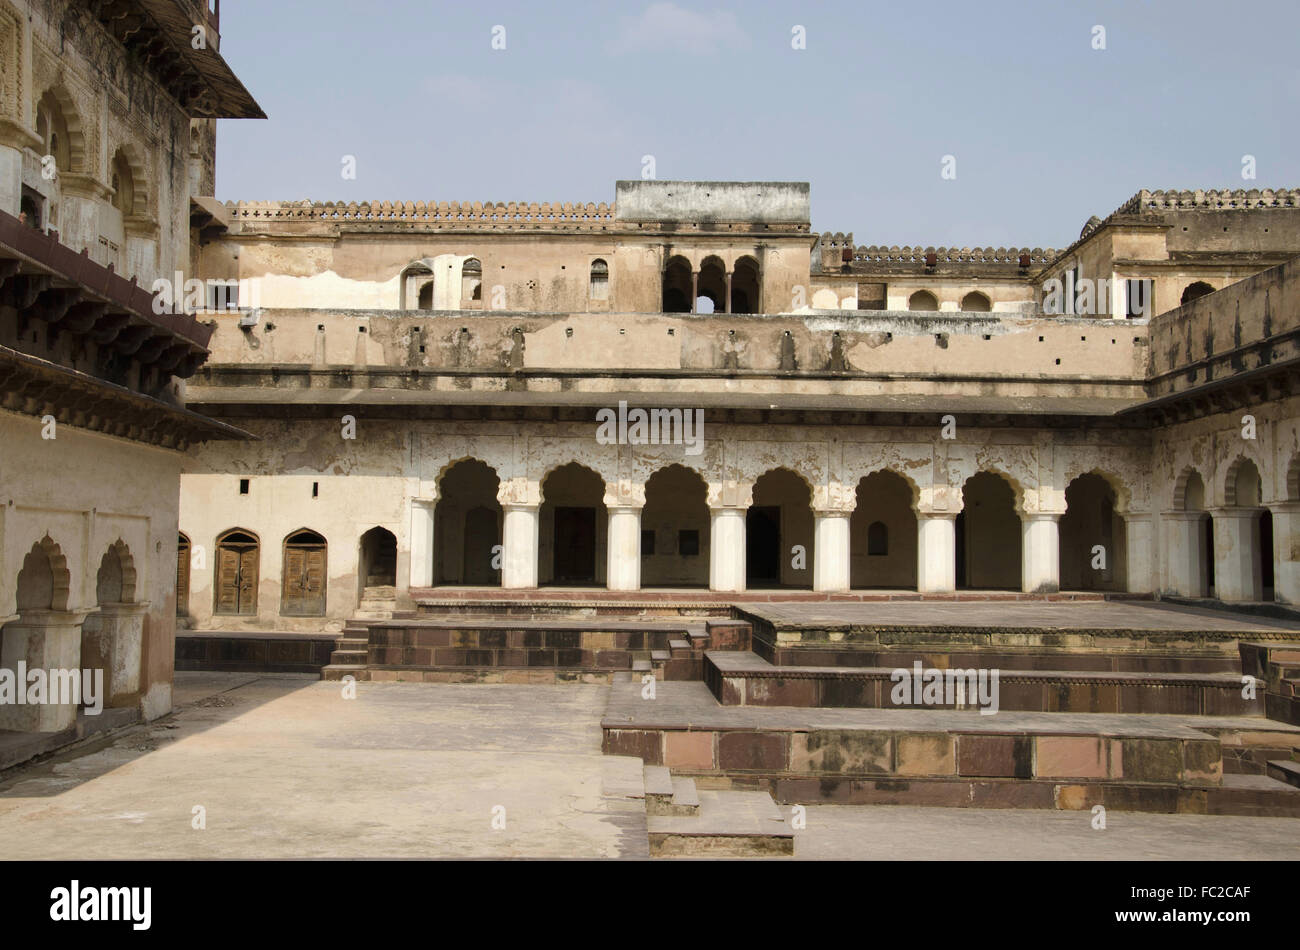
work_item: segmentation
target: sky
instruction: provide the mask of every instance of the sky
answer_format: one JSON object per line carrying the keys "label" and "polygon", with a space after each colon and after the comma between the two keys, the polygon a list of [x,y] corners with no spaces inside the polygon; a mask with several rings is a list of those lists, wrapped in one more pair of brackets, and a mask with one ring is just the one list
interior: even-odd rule
{"label": "sky", "polygon": [[[851,231],[857,244],[1066,247],[1093,213],[1103,218],[1140,189],[1300,187],[1300,60],[1294,49],[1300,18],[1297,0],[1253,0],[1248,4],[1194,0],[1069,0],[720,2],[683,0],[589,0],[451,3],[446,0],[224,0],[221,11],[221,52],[270,118],[221,121],[218,130],[217,196],[223,200],[613,201],[615,180],[641,178],[649,155],[658,179],[810,182],[813,231]],[[1243,179],[1245,156],[1253,156],[1255,179]],[[344,178],[346,156],[354,157],[355,178]]]}

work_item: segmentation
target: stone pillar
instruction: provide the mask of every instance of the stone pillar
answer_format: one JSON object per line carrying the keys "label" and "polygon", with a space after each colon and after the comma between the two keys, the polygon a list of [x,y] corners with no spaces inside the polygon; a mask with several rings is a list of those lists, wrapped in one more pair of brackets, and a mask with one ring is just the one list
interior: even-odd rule
{"label": "stone pillar", "polygon": [[1300,604],[1300,555],[1300,521],[1300,502],[1287,502],[1269,505],[1273,518],[1275,600],[1290,604]]}
{"label": "stone pillar", "polygon": [[690,312],[693,314],[697,312],[696,310],[698,294],[698,281],[699,271],[692,271],[692,282],[691,303]]}
{"label": "stone pillar", "polygon": [[732,313],[732,281],[733,275],[730,271],[725,274],[725,308],[724,312],[728,314]]}
{"label": "stone pillar", "polygon": [[637,506],[609,506],[608,510],[607,551],[607,590],[640,590],[641,557],[640,546],[641,508]]}
{"label": "stone pillar", "polygon": [[710,590],[739,593],[745,590],[746,570],[746,508],[719,507],[711,509],[710,560]]}
{"label": "stone pillar", "polygon": [[1059,513],[1040,513],[1027,513],[1022,516],[1022,591],[1032,593],[1053,593],[1059,591]]}
{"label": "stone pillar", "polygon": [[[15,689],[20,690],[25,698],[29,695],[30,672],[39,669],[46,672],[46,702],[37,704],[0,703],[0,728],[28,732],[59,732],[75,726],[78,709],[78,703],[54,703],[54,684],[47,682],[50,669],[72,671],[81,669],[81,625],[92,610],[69,611],[28,610],[18,620],[5,625],[0,643],[0,666],[15,671]],[[21,661],[24,674],[18,678]]]}
{"label": "stone pillar", "polygon": [[956,590],[956,545],[955,526],[956,512],[920,512],[917,516],[918,543],[917,548],[917,576],[919,592],[951,592]]}
{"label": "stone pillar", "polygon": [[539,504],[504,504],[503,553],[502,586],[508,589],[537,588],[538,582]]}
{"label": "stone pillar", "polygon": [[1207,574],[1203,538],[1202,520],[1207,516],[1201,511],[1174,510],[1162,513],[1162,521],[1165,527],[1164,561],[1165,565],[1165,589],[1174,594],[1189,597],[1205,597],[1207,592]]}
{"label": "stone pillar", "polygon": [[[1155,590],[1155,578],[1153,569],[1155,558],[1153,539],[1152,514],[1148,512],[1126,512],[1122,514],[1125,525],[1126,591],[1134,593],[1149,593]],[[1115,557],[1114,552],[1108,552],[1108,556]]]}
{"label": "stone pillar", "polygon": [[843,510],[822,510],[814,512],[814,542],[813,591],[844,592],[850,590],[850,524],[851,512]]}
{"label": "stone pillar", "polygon": [[1258,601],[1262,599],[1262,574],[1258,560],[1258,509],[1250,508],[1227,507],[1210,511],[1214,521],[1215,576],[1215,597],[1223,601]]}
{"label": "stone pillar", "polygon": [[148,608],[148,603],[107,603],[100,605],[99,612],[88,617],[82,624],[81,651],[81,667],[93,670],[102,668],[104,679],[103,703],[107,706],[122,706],[135,705],[140,691],[144,615]]}
{"label": "stone pillar", "polygon": [[426,588],[433,586],[434,576],[434,516],[436,504],[436,499],[411,498],[411,522],[409,584],[409,588]]}

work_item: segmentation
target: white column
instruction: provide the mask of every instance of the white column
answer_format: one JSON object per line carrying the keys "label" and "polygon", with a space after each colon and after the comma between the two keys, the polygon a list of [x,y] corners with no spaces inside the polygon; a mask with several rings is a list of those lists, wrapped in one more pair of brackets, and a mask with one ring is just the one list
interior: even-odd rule
{"label": "white column", "polygon": [[841,592],[850,590],[850,512],[842,510],[814,511],[814,546],[813,591]]}
{"label": "white column", "polygon": [[640,590],[640,573],[641,563],[640,542],[641,508],[634,506],[609,506],[608,511],[607,552],[607,590]]}
{"label": "white column", "polygon": [[1027,513],[1022,516],[1022,591],[1032,593],[1053,593],[1059,591],[1059,513]]}
{"label": "white column", "polygon": [[1153,567],[1155,550],[1153,544],[1152,514],[1148,512],[1125,512],[1123,516],[1125,525],[1126,571],[1126,591],[1134,593],[1145,593],[1154,592],[1155,582]]}
{"label": "white column", "polygon": [[746,558],[746,508],[711,508],[710,561],[710,589],[715,591],[740,592],[745,590]]}
{"label": "white column", "polygon": [[502,587],[509,589],[537,588],[538,582],[539,504],[504,504]]}
{"label": "white column", "polygon": [[409,583],[409,588],[426,588],[433,586],[434,560],[434,516],[436,500],[411,498],[411,521]]}
{"label": "white column", "polygon": [[1203,511],[1166,511],[1162,515],[1165,537],[1164,552],[1165,574],[1164,589],[1171,593],[1188,597],[1205,597],[1207,592],[1207,576],[1203,534],[1203,521],[1206,515]]}
{"label": "white column", "polygon": [[1258,601],[1262,599],[1262,575],[1258,562],[1258,509],[1233,507],[1211,510],[1214,521],[1215,574],[1215,597],[1223,601]]}
{"label": "white column", "polygon": [[1300,604],[1300,559],[1296,559],[1296,549],[1300,544],[1300,503],[1288,502],[1269,506],[1273,517],[1275,600],[1290,604]]}
{"label": "white column", "polygon": [[917,513],[918,542],[917,547],[917,579],[919,592],[953,592],[956,588],[955,513],[940,512],[936,513]]}

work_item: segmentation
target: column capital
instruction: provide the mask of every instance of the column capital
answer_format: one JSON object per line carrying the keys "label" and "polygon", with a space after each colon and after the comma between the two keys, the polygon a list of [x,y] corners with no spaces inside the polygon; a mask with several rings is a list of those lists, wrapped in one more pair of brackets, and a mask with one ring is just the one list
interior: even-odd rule
{"label": "column capital", "polygon": [[853,513],[854,509],[834,506],[827,506],[813,509],[814,517],[823,518],[849,518]]}
{"label": "column capital", "polygon": [[616,514],[640,514],[644,508],[644,503],[640,504],[606,504],[607,513],[611,515]]}
{"label": "column capital", "polygon": [[916,516],[918,520],[947,520],[954,521],[961,512],[952,510],[916,510]]}
{"label": "column capital", "polygon": [[1058,523],[1065,512],[1025,511],[1021,516],[1023,520],[1034,522],[1044,522],[1049,521]]}
{"label": "column capital", "polygon": [[1225,506],[1221,507],[1208,509],[1208,514],[1217,519],[1246,519],[1256,517],[1265,509],[1261,506],[1254,507],[1236,506]]}
{"label": "column capital", "polygon": [[1291,514],[1300,513],[1300,501],[1292,500],[1285,500],[1270,503],[1266,505],[1269,510],[1276,513],[1284,513]]}
{"label": "column capital", "polygon": [[1150,511],[1123,511],[1116,513],[1126,522],[1139,522],[1152,520],[1154,516],[1154,512]]}
{"label": "column capital", "polygon": [[1211,512],[1203,509],[1188,510],[1184,509],[1171,509],[1161,513],[1162,519],[1173,521],[1191,521],[1198,520],[1211,514]]}
{"label": "column capital", "polygon": [[540,509],[541,504],[537,502],[499,502],[503,511],[530,511],[535,512]]}

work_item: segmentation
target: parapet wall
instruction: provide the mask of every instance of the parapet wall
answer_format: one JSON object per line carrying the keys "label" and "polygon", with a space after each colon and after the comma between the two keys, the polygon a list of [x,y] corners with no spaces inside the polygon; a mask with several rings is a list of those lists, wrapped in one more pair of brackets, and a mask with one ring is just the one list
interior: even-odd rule
{"label": "parapet wall", "polygon": [[1239,376],[1275,363],[1300,358],[1300,262],[1298,258],[1152,318],[1150,325],[1150,387],[1152,396],[1166,396]]}

